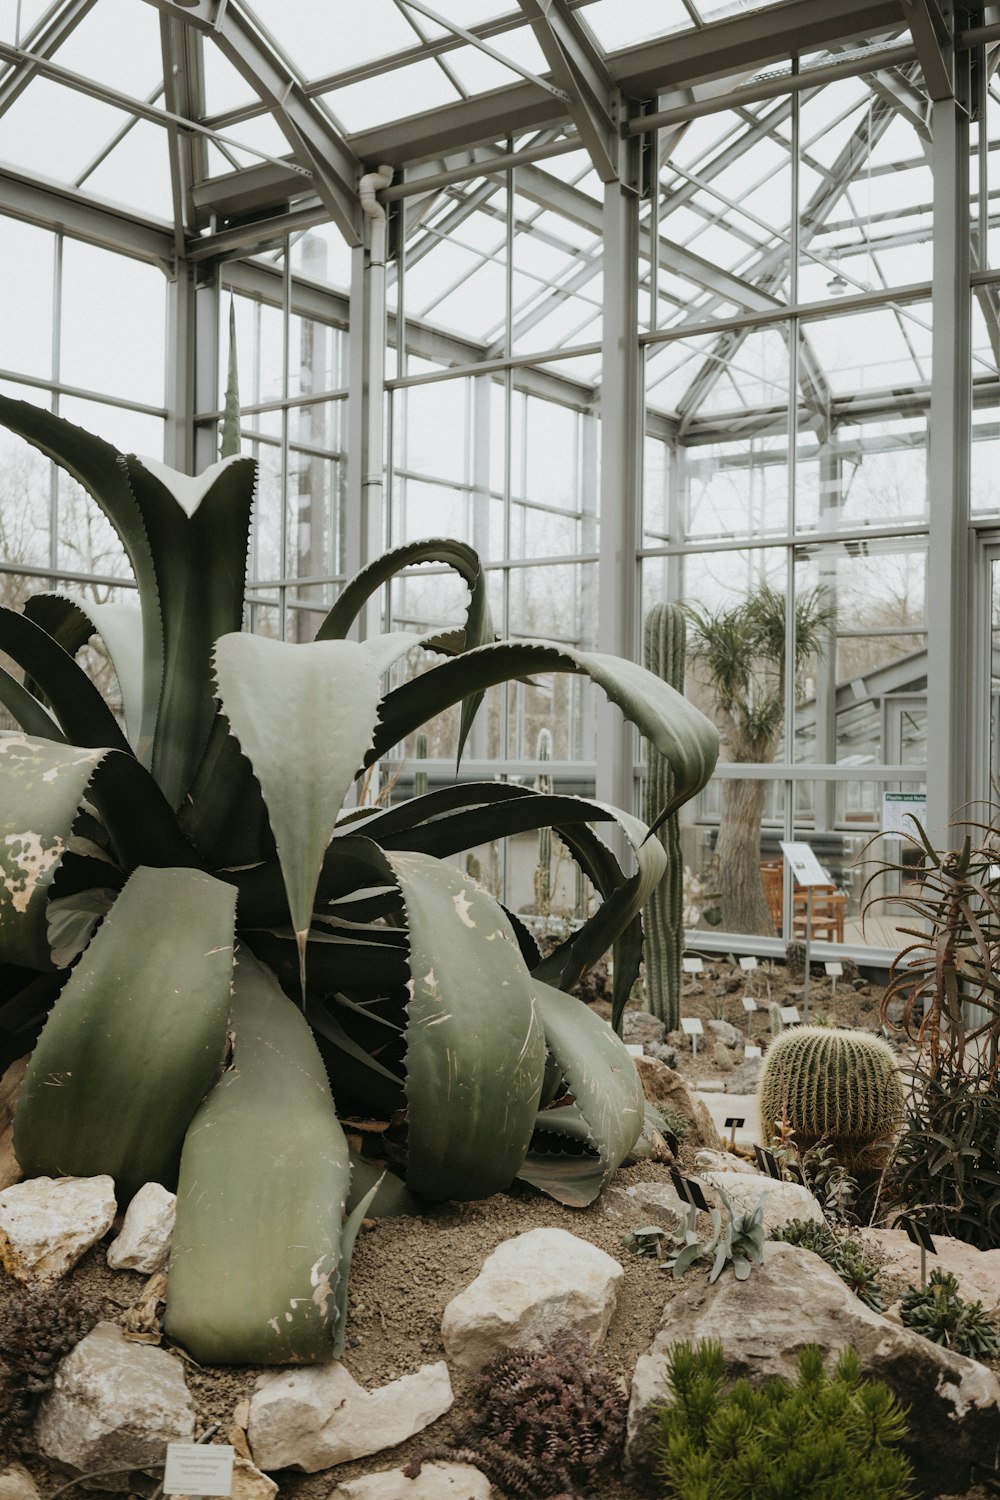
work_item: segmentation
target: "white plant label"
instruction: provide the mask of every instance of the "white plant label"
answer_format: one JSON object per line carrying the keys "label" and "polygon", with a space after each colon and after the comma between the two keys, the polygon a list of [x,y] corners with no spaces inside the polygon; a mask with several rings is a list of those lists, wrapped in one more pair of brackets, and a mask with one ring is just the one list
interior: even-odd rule
{"label": "white plant label", "polygon": [[780,1007],[780,1017],[783,1023],[788,1024],[800,1024],[800,1015],[797,1006]]}
{"label": "white plant label", "polygon": [[843,969],[842,964],[838,961],[829,961],[824,964],[826,974],[831,977],[840,977],[843,973]]}
{"label": "white plant label", "polygon": [[785,859],[791,869],[796,882],[802,886],[822,885],[830,883],[828,874],[819,863],[810,845],[803,842],[780,841],[780,845]]}
{"label": "white plant label", "polygon": [[744,1058],[749,1059],[758,1058],[762,1056],[762,1050],[760,1046],[756,1045],[746,1045],[744,1048]]}
{"label": "white plant label", "polygon": [[232,1491],[234,1448],[230,1445],[175,1442],[167,1445],[163,1489],[165,1495],[214,1496],[229,1497]]}
{"label": "white plant label", "polygon": [[684,1034],[692,1036],[697,1036],[705,1034],[702,1022],[699,1017],[691,1018],[681,1017],[681,1027]]}
{"label": "white plant label", "polygon": [[758,961],[755,956],[749,955],[740,957],[739,962],[739,967],[745,972],[750,972],[754,970],[758,967]]}
{"label": "white plant label", "polygon": [[750,996],[746,995],[742,997],[742,1005],[744,1010],[749,1013],[757,1011],[758,1007],[756,1000]]}
{"label": "white plant label", "polygon": [[701,957],[684,957],[682,961],[683,972],[691,974],[698,974],[702,972],[704,966]]}

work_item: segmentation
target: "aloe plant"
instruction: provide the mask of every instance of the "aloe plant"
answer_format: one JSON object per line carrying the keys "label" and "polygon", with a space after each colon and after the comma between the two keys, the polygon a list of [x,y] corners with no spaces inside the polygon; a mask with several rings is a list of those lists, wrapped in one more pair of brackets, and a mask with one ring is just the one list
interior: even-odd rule
{"label": "aloe plant", "polygon": [[[15,1121],[15,1149],[29,1173],[113,1173],[122,1202],[149,1176],[179,1190],[165,1326],[201,1360],[264,1362],[329,1360],[342,1349],[347,1275],[355,1228],[378,1190],[374,1211],[426,1199],[487,1197],[521,1176],[570,1205],[590,1203],[641,1134],[644,1104],[634,1068],[617,1034],[568,992],[613,942],[616,1027],[640,964],[640,911],[663,871],[663,850],[637,819],[590,800],[495,783],[454,785],[388,808],[349,807],[359,776],[435,714],[455,706],[462,745],[487,687],[541,671],[591,677],[673,764],[676,792],[663,817],[707,782],[718,746],[713,726],[670,688],[636,664],[551,643],[496,641],[479,560],[469,546],[446,539],[407,543],[347,582],[311,644],[291,644],[242,633],[244,573],[255,479],[253,462],[233,455],[195,479],[129,455],[45,411],[0,396],[0,419],[84,484],[119,534],[136,577],[137,606],[100,606],[62,591],[36,596],[20,615],[0,609],[0,649],[22,674],[0,668],[0,698],[21,729],[0,736],[0,1065],[34,1048]],[[544,959],[523,925],[451,862],[483,842],[552,825],[602,899],[593,916]],[[348,639],[368,599],[402,569],[424,562],[450,565],[469,587],[464,624],[449,633]],[[74,658],[97,633],[119,678],[121,723]],[[604,822],[620,827],[632,859],[625,870],[594,829]],[[435,665],[387,689],[390,667],[429,654]]]}

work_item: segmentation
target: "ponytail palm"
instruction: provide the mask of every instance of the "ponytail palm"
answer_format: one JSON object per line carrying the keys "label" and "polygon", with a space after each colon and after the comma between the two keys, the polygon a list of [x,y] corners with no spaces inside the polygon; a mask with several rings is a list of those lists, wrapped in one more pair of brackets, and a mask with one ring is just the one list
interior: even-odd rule
{"label": "ponytail palm", "polygon": [[[21,672],[0,670],[0,698],[21,730],[0,736],[0,1063],[34,1049],[15,1121],[15,1150],[28,1173],[114,1174],[122,1200],[150,1177],[178,1189],[178,1220],[169,1278],[167,1328],[202,1360],[271,1362],[328,1360],[342,1348],[347,1270],[356,1227],[372,1196],[370,1167],[352,1156],[340,1120],[363,1120],[366,1155],[377,1138],[391,1170],[379,1201],[486,1197],[521,1175],[568,1204],[590,1203],[639,1137],[644,1109],[633,1066],[615,1034],[568,993],[606,948],[614,943],[616,1023],[639,965],[641,907],[662,873],[662,849],[631,816],[590,800],[494,783],[455,785],[389,808],[344,811],[359,775],[432,715],[455,705],[463,743],[487,687],[537,672],[581,673],[596,682],[673,764],[677,806],[707,782],[717,751],[713,726],[663,682],[633,664],[547,642],[496,642],[478,558],[464,543],[438,539],[401,546],[348,582],[311,644],[278,642],[241,632],[244,576],[255,475],[253,462],[232,456],[194,480],[117,450],[48,413],[0,396],[0,419],[81,480],[119,533],[136,577],[138,606],[97,607],[67,592],[41,595],[21,615],[0,611],[0,649]],[[603,898],[594,916],[544,959],[519,921],[460,871],[454,857],[487,841],[551,825]],[[470,590],[463,626],[446,634],[391,633],[360,642],[348,638],[368,598],[402,569],[424,561],[451,566]],[[111,712],[74,657],[96,633],[118,676],[124,722]],[[386,687],[390,669],[415,652],[435,660],[417,681]],[[607,822],[621,829],[632,858],[624,869],[594,829]]]}

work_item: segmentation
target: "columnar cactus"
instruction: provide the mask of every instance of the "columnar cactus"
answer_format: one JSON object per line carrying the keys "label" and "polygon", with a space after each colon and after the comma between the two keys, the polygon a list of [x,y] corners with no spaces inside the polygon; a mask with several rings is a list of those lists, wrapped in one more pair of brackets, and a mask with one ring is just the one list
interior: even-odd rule
{"label": "columnar cactus", "polygon": [[[675,813],[662,824],[656,833],[667,855],[667,870],[644,908],[645,958],[645,986],[649,1010],[673,1029],[679,1026],[683,939],[683,864],[678,817]],[[650,609],[644,621],[644,665],[680,693],[684,686],[686,625],[682,609],[674,603],[662,603]],[[673,795],[673,775],[668,760],[647,741],[647,770],[644,813],[650,824],[656,820],[655,809],[664,807]]]}
{"label": "columnar cactus", "polygon": [[[534,879],[535,911],[540,916],[551,915],[552,889],[551,866],[552,844],[552,830],[547,826],[538,831],[538,857]],[[549,728],[542,728],[537,735],[536,758],[541,762],[550,762],[552,750],[552,736]],[[543,795],[550,795],[553,789],[552,778],[548,773],[541,773],[536,780],[536,790]]]}
{"label": "columnar cactus", "polygon": [[821,1142],[829,1147],[834,1158],[851,1171],[880,1169],[904,1115],[904,1092],[894,1054],[882,1039],[866,1032],[822,1027],[795,1027],[771,1042],[758,1086],[758,1101],[762,1131],[766,1145],[774,1140],[776,1122],[787,1116],[798,1148],[807,1149]]}

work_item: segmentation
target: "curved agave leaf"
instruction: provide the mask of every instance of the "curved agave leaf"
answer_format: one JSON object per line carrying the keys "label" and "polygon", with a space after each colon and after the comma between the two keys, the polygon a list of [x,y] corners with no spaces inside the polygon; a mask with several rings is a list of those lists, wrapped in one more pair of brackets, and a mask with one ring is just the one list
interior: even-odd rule
{"label": "curved agave leaf", "polygon": [[23,731],[32,737],[60,743],[66,743],[66,736],[44,706],[27,688],[0,666],[0,700]]}
{"label": "curved agave leaf", "polygon": [[[409,976],[406,933],[383,928],[362,929],[360,935],[309,932],[307,951],[307,978],[310,993],[329,994],[339,990],[353,991],[358,989],[377,995],[405,986]],[[286,992],[291,992],[299,980],[298,942],[293,931],[247,931],[241,925],[241,932],[258,958],[274,971]]]}
{"label": "curved agave leaf", "polygon": [[634,874],[626,877],[612,851],[589,829],[580,825],[559,825],[555,830],[603,897],[601,907],[535,969],[536,977],[564,989],[572,988],[613,943],[614,947],[614,972],[612,996],[612,1025],[616,1031],[639,970],[642,951],[641,912],[667,867],[665,850],[657,840],[648,838],[646,824],[627,814],[608,808],[630,844],[638,867]]}
{"label": "curved agave leaf", "polygon": [[222,708],[260,784],[275,840],[293,927],[298,941],[303,994],[305,987],[305,950],[319,875],[340,808],[370,742],[378,711],[378,680],[369,658],[356,642],[337,640],[296,645],[247,634],[228,634],[217,641],[215,661]]}
{"label": "curved agave leaf", "polygon": [[615,821],[616,813],[605,805],[576,796],[540,793],[530,788],[498,783],[470,783],[410,799],[384,813],[378,810],[365,823],[363,832],[384,847],[418,850],[442,858],[496,839],[567,822]]}
{"label": "curved agave leaf", "polygon": [[708,783],[718,755],[718,732],[708,719],[663,680],[637,664],[618,658],[542,641],[523,643],[504,642],[483,646],[437,666],[386,694],[373,748],[365,759],[368,765],[435,714],[472,694],[510,679],[545,672],[584,674],[594,681],[668,760],[675,774],[675,793],[653,827]]}
{"label": "curved agave leaf", "polygon": [[[0,959],[43,971],[52,965],[46,914],[52,883],[72,845],[74,827],[85,796],[99,809],[119,861],[128,869],[139,863],[158,865],[195,865],[196,855],[177,830],[173,817],[157,786],[130,753],[78,747],[9,735],[0,736]],[[106,868],[94,871],[93,884],[110,885]]]}
{"label": "curved agave leaf", "polygon": [[142,611],[132,605],[111,603],[97,604],[81,595],[65,592],[47,592],[31,596],[24,607],[25,617],[42,627],[72,658],[96,632],[103,640],[118,680],[129,742],[135,749],[140,736],[142,724],[143,668]]}
{"label": "curved agave leaf", "polygon": [[173,1186],[186,1127],[221,1068],[226,1038],[231,980],[235,894],[232,888],[196,870],[137,869],[69,978],[37,1043],[24,1082],[14,1123],[14,1150],[26,1175],[113,1175],[123,1204],[148,1180]]}
{"label": "curved agave leaf", "polygon": [[90,493],[120,537],[139,587],[144,658],[143,677],[143,724],[139,739],[141,759],[148,763],[146,752],[151,745],[156,721],[163,670],[164,640],[157,573],[150,537],[140,506],[129,480],[122,456],[112,445],[58,416],[25,402],[16,401],[0,394],[0,421],[62,467]]}
{"label": "curved agave leaf", "polygon": [[[644,1099],[637,1071],[628,1052],[610,1027],[581,1002],[548,985],[536,982],[535,993],[549,1050],[562,1071],[575,1102],[575,1108],[542,1110],[536,1118],[536,1128],[550,1138],[550,1150],[531,1149],[518,1176],[569,1206],[583,1207],[594,1201],[613,1172],[631,1152],[641,1132],[644,1119]],[[561,1153],[551,1149],[551,1138],[561,1135],[578,1149]],[[585,1149],[581,1151],[581,1119],[586,1125]]]}
{"label": "curved agave leaf", "polygon": [[408,1148],[407,1187],[421,1196],[438,1199],[482,1198],[507,1186],[515,1176],[526,1152],[544,1077],[544,1044],[532,997],[532,984],[506,917],[492,898],[453,868],[422,854],[392,853],[384,856],[402,890],[410,939],[411,994],[406,1035],[407,1050]]}
{"label": "curved agave leaf", "polygon": [[84,746],[102,746],[123,750],[131,755],[131,748],[96,686],[67,652],[40,626],[22,614],[0,606],[0,650],[5,652],[30,676],[47,698],[60,727],[72,743]]}
{"label": "curved agave leaf", "polygon": [[0,965],[0,994],[10,997],[0,1003],[0,1075],[13,1063],[31,1052],[48,1014],[66,979],[66,973],[35,974],[6,965]]}
{"label": "curved agave leaf", "polygon": [[233,1060],[194,1118],[185,1138],[178,1186],[177,1221],[171,1248],[165,1330],[201,1361],[211,1363],[316,1363],[336,1358],[343,1344],[343,1304],[349,1258],[344,1211],[350,1173],[347,1144],[336,1117],[323,1065],[305,1020],[266,970],[242,947],[238,956],[232,1006]]}
{"label": "curved agave leaf", "polygon": [[[433,538],[408,543],[391,550],[363,569],[346,583],[337,601],[320,627],[316,639],[345,638],[366,602],[377,590],[403,569],[421,563],[444,563],[455,569],[466,581],[471,595],[463,629],[423,637],[409,634],[375,638],[369,645],[383,672],[408,649],[417,645],[448,654],[471,650],[496,639],[485,581],[478,555],[470,546],[452,539]],[[458,747],[458,762],[484,693],[476,687],[463,701]]]}
{"label": "curved agave leaf", "polygon": [[149,532],[163,623],[163,668],[151,769],[169,801],[177,807],[193,780],[216,720],[211,668],[213,646],[220,634],[241,630],[250,522],[257,466],[251,458],[229,457],[192,479],[151,460],[129,455],[126,461],[130,480]]}
{"label": "curved agave leaf", "polygon": [[[219,872],[225,867],[248,867],[274,855],[274,843],[259,783],[224,717],[218,714],[193,781],[177,815],[180,827],[202,855],[206,867]],[[269,920],[282,920],[280,913]]]}

